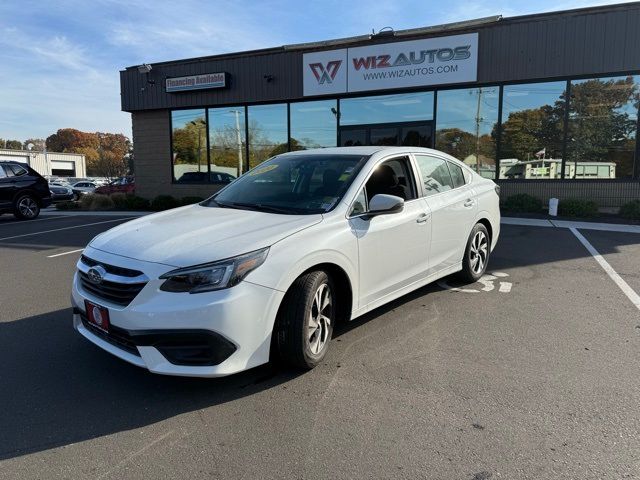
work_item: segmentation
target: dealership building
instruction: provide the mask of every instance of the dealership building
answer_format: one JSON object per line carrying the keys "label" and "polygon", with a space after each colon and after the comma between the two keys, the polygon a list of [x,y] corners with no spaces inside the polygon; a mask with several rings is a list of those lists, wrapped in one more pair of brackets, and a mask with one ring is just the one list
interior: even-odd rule
{"label": "dealership building", "polygon": [[122,109],[132,114],[136,185],[139,195],[208,196],[231,179],[278,153],[309,148],[364,145],[404,145],[432,147],[452,154],[482,175],[501,183],[503,198],[514,193],[528,193],[546,200],[551,197],[593,199],[603,208],[614,208],[640,196],[640,146],[637,141],[640,88],[640,2],[507,18],[497,16],[443,25],[395,31],[387,28],[375,34],[130,67],[121,72]]}

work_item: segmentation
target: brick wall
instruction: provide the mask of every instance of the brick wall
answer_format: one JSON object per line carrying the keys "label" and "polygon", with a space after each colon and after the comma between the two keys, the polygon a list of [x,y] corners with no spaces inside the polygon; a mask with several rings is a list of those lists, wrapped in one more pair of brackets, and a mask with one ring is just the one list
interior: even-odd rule
{"label": "brick wall", "polygon": [[155,110],[132,113],[132,127],[134,142],[135,174],[136,180],[136,194],[145,198],[151,199],[160,194],[172,195],[177,198],[188,196],[197,196],[206,198],[219,189],[221,185],[182,185],[172,184],[170,141],[170,119],[168,110]]}
{"label": "brick wall", "polygon": [[546,204],[550,198],[594,200],[603,209],[616,208],[634,199],[640,199],[640,181],[636,180],[601,181],[595,180],[543,180],[527,181],[509,180],[499,182],[501,189],[501,199],[503,200],[514,194],[525,193],[539,198]]}

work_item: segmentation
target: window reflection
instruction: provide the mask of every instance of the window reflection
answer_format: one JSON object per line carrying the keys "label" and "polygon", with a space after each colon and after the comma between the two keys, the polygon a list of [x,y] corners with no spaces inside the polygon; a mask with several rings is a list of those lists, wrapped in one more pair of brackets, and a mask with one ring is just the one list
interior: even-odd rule
{"label": "window reflection", "polygon": [[496,137],[498,117],[499,87],[481,87],[483,88],[449,90],[439,91],[437,99],[437,115],[436,148],[450,154],[470,166],[483,176],[487,178],[495,178]]}
{"label": "window reflection", "polygon": [[207,162],[206,139],[206,121],[204,108],[194,110],[181,110],[171,112],[172,130],[172,160],[174,181],[183,183],[195,181],[200,182],[206,181],[208,171]]}
{"label": "window reflection", "polygon": [[291,150],[301,150],[313,148],[330,147],[335,147],[337,142],[337,100],[323,100],[321,101],[316,101],[293,103],[290,106],[291,138]]}
{"label": "window reflection", "polygon": [[209,140],[211,172],[224,173],[235,176],[240,175],[244,170],[244,160],[246,144],[245,131],[245,118],[244,107],[237,107],[212,108],[208,110],[209,124]]}
{"label": "window reflection", "polygon": [[384,123],[412,122],[433,119],[433,92],[419,92],[415,93],[376,96],[342,99],[340,106],[340,125],[358,125]]}
{"label": "window reflection", "polygon": [[562,153],[564,137],[565,95],[566,81],[504,86],[503,103],[500,172],[499,178],[552,179],[561,178]]}
{"label": "window reflection", "polygon": [[639,92],[638,83],[639,77],[629,77],[601,78],[571,81],[571,97],[569,105],[569,129],[565,178],[601,179],[606,178],[632,178],[635,160],[638,99]]}
{"label": "window reflection", "polygon": [[251,168],[273,156],[288,151],[287,132],[287,108],[286,104],[268,105],[252,106],[248,107],[249,160],[249,167]]}

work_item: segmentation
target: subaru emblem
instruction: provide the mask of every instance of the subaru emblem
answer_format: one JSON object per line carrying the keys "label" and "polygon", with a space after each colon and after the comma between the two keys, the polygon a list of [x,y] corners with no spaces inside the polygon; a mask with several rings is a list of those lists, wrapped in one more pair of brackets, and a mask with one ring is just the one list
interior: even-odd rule
{"label": "subaru emblem", "polygon": [[101,284],[107,272],[102,266],[98,265],[97,266],[90,268],[87,273],[88,278],[90,282],[97,285]]}

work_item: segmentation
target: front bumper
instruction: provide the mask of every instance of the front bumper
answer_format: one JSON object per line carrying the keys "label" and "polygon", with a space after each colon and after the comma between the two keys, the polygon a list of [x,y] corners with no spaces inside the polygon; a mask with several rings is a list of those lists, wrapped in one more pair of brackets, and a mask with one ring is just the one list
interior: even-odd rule
{"label": "front bumper", "polygon": [[[174,268],[167,266],[120,257],[87,247],[83,255],[103,263],[142,271],[151,279],[129,305],[123,306],[111,303],[83,289],[77,273],[74,277],[71,300],[74,308],[73,320],[74,328],[84,337],[99,347],[128,362],[159,374],[208,377],[226,376],[268,362],[272,331],[277,311],[284,293],[245,281],[229,289],[197,294],[163,292],[158,289],[163,281],[157,277]],[[88,324],[85,314],[85,299],[108,309],[112,328],[109,336]]]}

